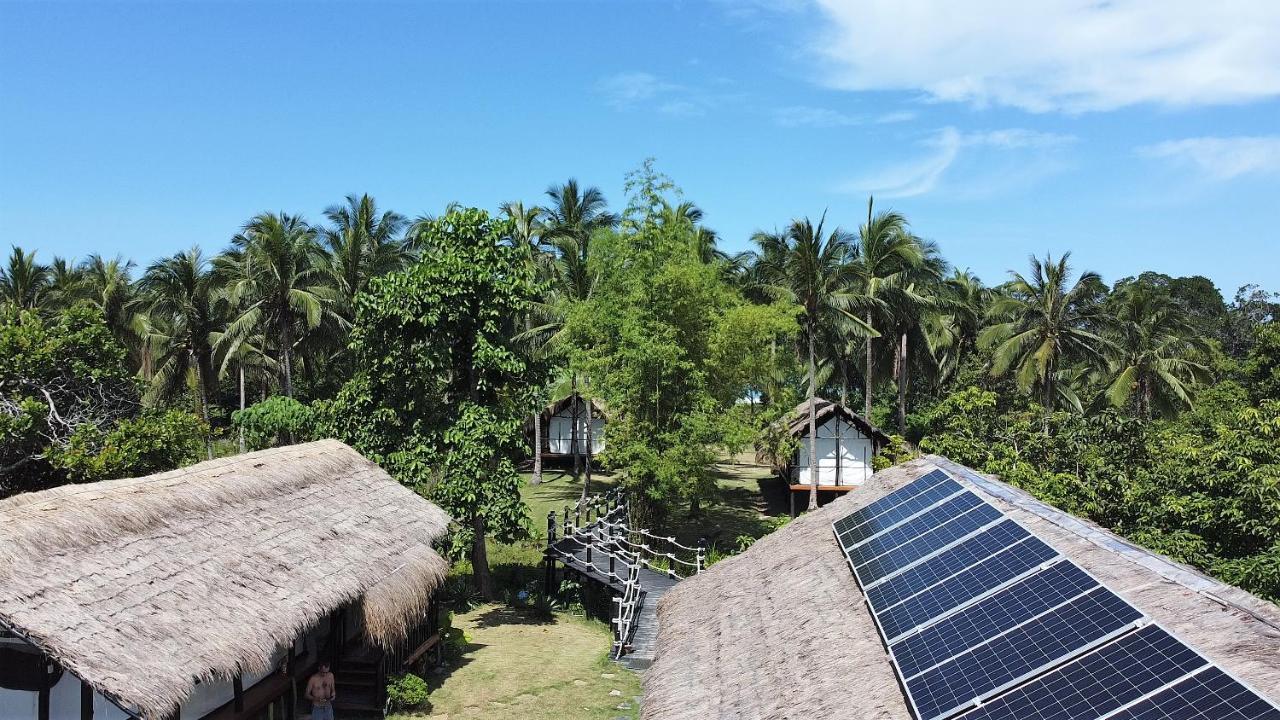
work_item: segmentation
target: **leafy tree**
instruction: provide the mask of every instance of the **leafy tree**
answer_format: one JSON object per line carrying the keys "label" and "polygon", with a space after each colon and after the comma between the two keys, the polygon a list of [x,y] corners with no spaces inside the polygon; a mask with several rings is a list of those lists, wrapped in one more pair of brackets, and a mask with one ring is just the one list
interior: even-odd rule
{"label": "leafy tree", "polygon": [[[854,314],[861,299],[851,292],[852,268],[848,261],[853,252],[851,237],[839,227],[827,232],[824,227],[825,218],[814,225],[808,218],[792,222],[785,238],[756,235],[762,249],[763,275],[772,294],[795,304],[801,309],[800,321],[807,347],[809,387],[809,438],[816,438],[816,401],[818,392],[817,341],[822,327],[838,327],[849,333],[875,334],[870,325]],[[817,483],[815,474],[810,483],[809,510],[817,509]],[[809,442],[809,468],[817,469],[816,442]]]}
{"label": "leafy tree", "polygon": [[179,410],[155,411],[146,412],[139,417],[126,419],[107,429],[91,423],[80,425],[64,447],[53,456],[53,465],[66,473],[71,482],[89,482],[153,474],[199,461],[209,429],[191,413]]}
{"label": "leafy tree", "polygon": [[1139,417],[1150,419],[1153,409],[1165,416],[1171,416],[1179,409],[1192,406],[1193,386],[1208,379],[1208,367],[1191,359],[1207,351],[1207,346],[1196,334],[1188,316],[1172,297],[1150,285],[1137,283],[1127,285],[1107,300],[1107,314],[1111,328],[1111,380],[1104,393],[1106,400],[1119,409],[1135,403]]}
{"label": "leafy tree", "polygon": [[232,414],[232,423],[241,432],[248,447],[254,450],[313,440],[318,437],[320,428],[317,413],[309,406],[286,396],[274,396]]}
{"label": "leafy tree", "polygon": [[349,324],[335,311],[337,295],[329,283],[315,231],[297,215],[263,213],[255,217],[232,239],[233,249],[219,259],[219,273],[226,277],[227,291],[233,304],[243,308],[227,330],[233,336],[248,336],[260,331],[269,333],[277,351],[281,388],[286,396],[294,396],[294,369],[297,345],[307,334],[321,327],[326,331],[320,342],[335,345]]}
{"label": "leafy tree", "polygon": [[1273,321],[1258,327],[1254,334],[1253,345],[1243,365],[1243,371],[1253,395],[1259,400],[1271,399],[1280,401],[1280,322]]}
{"label": "leafy tree", "polygon": [[485,597],[493,597],[485,538],[509,543],[528,532],[515,463],[523,449],[521,427],[533,401],[533,379],[514,339],[526,306],[539,290],[534,277],[510,242],[511,225],[476,209],[455,209],[421,227],[422,258],[405,271],[372,280],[368,293],[359,297],[358,319],[350,340],[357,371],[328,410],[336,434],[388,469],[396,478],[442,505],[463,527],[477,591]]}
{"label": "leafy tree", "polygon": [[1100,277],[1088,270],[1071,283],[1070,253],[1065,253],[1056,263],[1048,255],[1044,261],[1032,256],[1030,278],[1010,270],[1012,280],[993,302],[989,315],[994,323],[982,331],[979,340],[981,345],[994,349],[992,373],[998,376],[1013,370],[1020,390],[1027,392],[1038,387],[1044,414],[1043,432],[1049,433],[1049,415],[1064,392],[1077,408],[1080,404],[1071,389],[1060,384],[1061,372],[1071,361],[1099,362],[1108,343],[1092,329],[1098,324]]}
{"label": "leafy tree", "polygon": [[[523,263],[538,278],[550,278],[555,269],[555,257],[543,248],[542,235],[545,229],[542,222],[543,210],[537,206],[526,208],[523,202],[509,202],[502,205],[501,212],[512,225],[512,242],[520,252]],[[554,311],[549,311],[540,303],[533,303],[524,315],[524,330],[518,338],[529,347],[534,357],[542,358],[555,350],[546,344],[547,332],[538,330],[539,319],[550,319],[554,324]],[[530,419],[534,434],[531,484],[540,484],[543,478],[541,409],[544,403],[539,402],[539,407],[532,412]]]}
{"label": "leafy tree", "polygon": [[28,253],[14,245],[5,267],[0,268],[0,306],[6,306],[21,310],[36,309],[40,307],[50,286],[50,272],[48,267],[37,262],[35,252]]}

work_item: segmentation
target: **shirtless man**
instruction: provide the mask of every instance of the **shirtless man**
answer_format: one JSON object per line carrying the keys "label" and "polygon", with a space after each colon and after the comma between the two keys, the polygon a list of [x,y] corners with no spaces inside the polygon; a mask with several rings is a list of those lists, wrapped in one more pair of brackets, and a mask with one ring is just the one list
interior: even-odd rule
{"label": "shirtless man", "polygon": [[311,720],[334,720],[333,702],[336,697],[334,676],[330,671],[330,664],[326,661],[321,661],[318,667],[318,671],[308,680],[305,696],[312,704]]}

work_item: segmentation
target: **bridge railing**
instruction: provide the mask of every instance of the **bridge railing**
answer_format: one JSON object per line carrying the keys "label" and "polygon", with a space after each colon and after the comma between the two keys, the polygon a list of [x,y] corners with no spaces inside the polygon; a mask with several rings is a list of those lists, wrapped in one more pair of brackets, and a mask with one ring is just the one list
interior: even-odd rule
{"label": "bridge railing", "polygon": [[614,639],[612,654],[615,660],[627,653],[630,642],[635,630],[636,620],[645,597],[645,593],[639,582],[639,564],[632,564],[629,569],[623,593],[613,598],[613,602],[617,605],[613,621]]}

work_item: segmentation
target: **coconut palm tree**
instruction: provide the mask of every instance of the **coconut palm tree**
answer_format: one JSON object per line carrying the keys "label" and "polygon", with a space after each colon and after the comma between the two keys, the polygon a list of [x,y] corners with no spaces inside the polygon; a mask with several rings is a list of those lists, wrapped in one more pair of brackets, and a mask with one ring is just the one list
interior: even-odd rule
{"label": "coconut palm tree", "polygon": [[365,289],[371,278],[401,269],[411,257],[410,247],[402,238],[402,233],[408,223],[407,217],[391,211],[379,212],[375,201],[370,195],[346,195],[345,205],[333,205],[323,212],[332,225],[319,233],[329,253],[320,257],[321,264],[338,294],[340,312],[349,320],[354,320],[356,296]]}
{"label": "coconut palm tree", "polygon": [[864,300],[852,290],[853,269],[849,262],[854,252],[853,238],[839,227],[826,231],[824,215],[816,225],[808,218],[793,221],[784,235],[756,233],[755,238],[761,249],[758,271],[769,295],[796,303],[803,310],[800,320],[804,331],[808,359],[810,510],[817,509],[817,487],[816,420],[818,371],[816,341],[825,327],[839,327],[847,334],[876,335],[870,325],[855,314]]}
{"label": "coconut palm tree", "polygon": [[48,283],[44,303],[53,307],[63,308],[69,307],[92,293],[86,284],[86,268],[62,257],[56,255],[48,267]]}
{"label": "coconut palm tree", "polygon": [[[882,323],[876,317],[877,313],[883,314],[887,308],[884,298],[892,289],[907,284],[906,274],[924,262],[923,251],[917,239],[909,233],[906,217],[894,211],[873,213],[874,198],[869,198],[866,223],[859,228],[855,255],[852,260],[852,275],[863,298],[862,302],[864,323],[868,327],[876,327]],[[872,395],[875,384],[873,343],[868,337],[865,350],[864,393],[864,413],[869,422],[871,416]]]}
{"label": "coconut palm tree", "polygon": [[684,201],[672,206],[664,200],[659,222],[663,227],[677,227],[685,229],[689,235],[694,251],[702,262],[707,263],[729,261],[731,256],[717,248],[719,237],[715,231],[702,225],[704,212],[692,202]]}
{"label": "coconut palm tree", "polygon": [[1032,255],[1030,278],[1010,270],[1011,280],[992,304],[988,317],[995,322],[983,330],[979,337],[979,346],[994,349],[991,373],[1001,377],[1012,370],[1019,388],[1026,393],[1038,389],[1044,410],[1044,434],[1049,432],[1049,417],[1060,396],[1058,382],[1061,372],[1072,362],[1100,363],[1110,343],[1093,331],[1099,322],[1099,305],[1096,300],[1102,286],[1099,275],[1090,271],[1082,272],[1073,284],[1068,251],[1055,262],[1049,255],[1043,261]]}
{"label": "coconut palm tree", "polygon": [[[555,278],[557,287],[552,296],[553,303],[544,308],[552,312],[541,333],[553,342],[558,332],[555,327],[563,327],[563,314],[574,303],[585,301],[591,295],[595,281],[588,264],[591,238],[597,232],[615,227],[619,221],[618,215],[608,211],[606,199],[601,191],[594,187],[580,188],[576,179],[570,178],[565,184],[549,187],[546,193],[551,202],[546,209],[544,240],[555,248],[557,256]],[[572,406],[571,448],[573,452],[575,478],[581,476],[581,454],[578,449],[577,431],[579,422],[578,379],[575,372],[571,378],[572,396],[575,400]],[[587,495],[589,482],[583,482],[583,498]],[[587,460],[589,473],[590,456]]]}
{"label": "coconut palm tree", "polygon": [[1126,287],[1110,298],[1107,312],[1111,331],[1108,336],[1114,344],[1111,348],[1110,381],[1104,392],[1105,399],[1117,408],[1135,405],[1140,418],[1149,419],[1154,410],[1167,417],[1192,406],[1192,395],[1196,385],[1209,380],[1210,368],[1192,359],[1207,350],[1207,343],[1197,335],[1187,315],[1168,295],[1145,283],[1137,283]]}
{"label": "coconut palm tree", "polygon": [[22,310],[32,310],[40,307],[50,288],[50,272],[48,267],[37,262],[35,252],[27,253],[14,244],[6,266],[0,269],[0,305],[6,305]]}
{"label": "coconut palm tree", "polygon": [[118,256],[107,260],[95,252],[80,267],[82,293],[86,299],[101,310],[108,326],[116,337],[127,349],[137,350],[141,337],[142,321],[140,311],[141,300],[131,277],[136,263]]}
{"label": "coconut palm tree", "polygon": [[[156,358],[157,367],[147,394],[148,401],[162,400],[178,394],[189,378],[193,376],[202,417],[207,427],[210,416],[210,390],[214,375],[212,367],[212,336],[223,327],[214,307],[215,286],[209,263],[198,248],[194,248],[157,261],[148,267],[139,283],[139,288],[146,298],[148,314],[144,341],[150,355]],[[212,459],[212,439],[206,434],[206,452]]]}
{"label": "coconut palm tree", "polygon": [[278,353],[281,387],[287,397],[294,395],[294,368],[297,345],[310,332],[325,325],[331,335],[344,331],[350,324],[337,313],[338,294],[330,284],[315,232],[300,216],[264,213],[249,221],[242,232],[232,239],[232,247],[219,263],[227,276],[227,291],[232,304],[243,308],[227,330],[234,336],[250,337],[261,327],[273,343]]}
{"label": "coconut palm tree", "polygon": [[982,281],[968,270],[955,269],[943,282],[940,290],[946,301],[945,311],[931,316],[929,333],[939,368],[938,381],[945,381],[954,377],[965,357],[973,350],[991,299],[991,291],[983,285]]}
{"label": "coconut palm tree", "polygon": [[935,376],[939,370],[929,329],[934,323],[933,318],[946,310],[950,303],[941,286],[941,279],[947,266],[936,244],[911,236],[910,240],[917,248],[917,261],[906,265],[884,288],[888,308],[886,323],[895,339],[893,351],[894,378],[897,388],[897,422],[899,435],[906,433],[907,393],[913,365]]}

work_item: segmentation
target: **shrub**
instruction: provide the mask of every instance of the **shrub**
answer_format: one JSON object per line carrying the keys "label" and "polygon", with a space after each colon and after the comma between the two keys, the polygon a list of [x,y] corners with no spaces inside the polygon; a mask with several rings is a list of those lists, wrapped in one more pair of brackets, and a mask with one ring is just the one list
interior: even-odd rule
{"label": "shrub", "polygon": [[66,472],[71,482],[85,482],[141,476],[173,469],[199,460],[202,456],[207,428],[199,418],[185,411],[170,410],[163,412],[152,412],[133,419],[123,420],[105,433],[95,425],[86,424],[78,427],[66,447],[51,457],[53,465]]}
{"label": "shrub", "polygon": [[426,682],[419,676],[411,673],[407,673],[391,679],[387,686],[387,693],[388,701],[393,711],[416,709],[423,707],[427,703],[429,696],[429,689]]}
{"label": "shrub", "polygon": [[316,439],[318,432],[317,414],[312,408],[292,398],[285,396],[273,396],[242,410],[236,411],[232,416],[232,421],[237,430],[244,430],[246,442],[250,449],[257,450],[297,442],[304,442]]}

